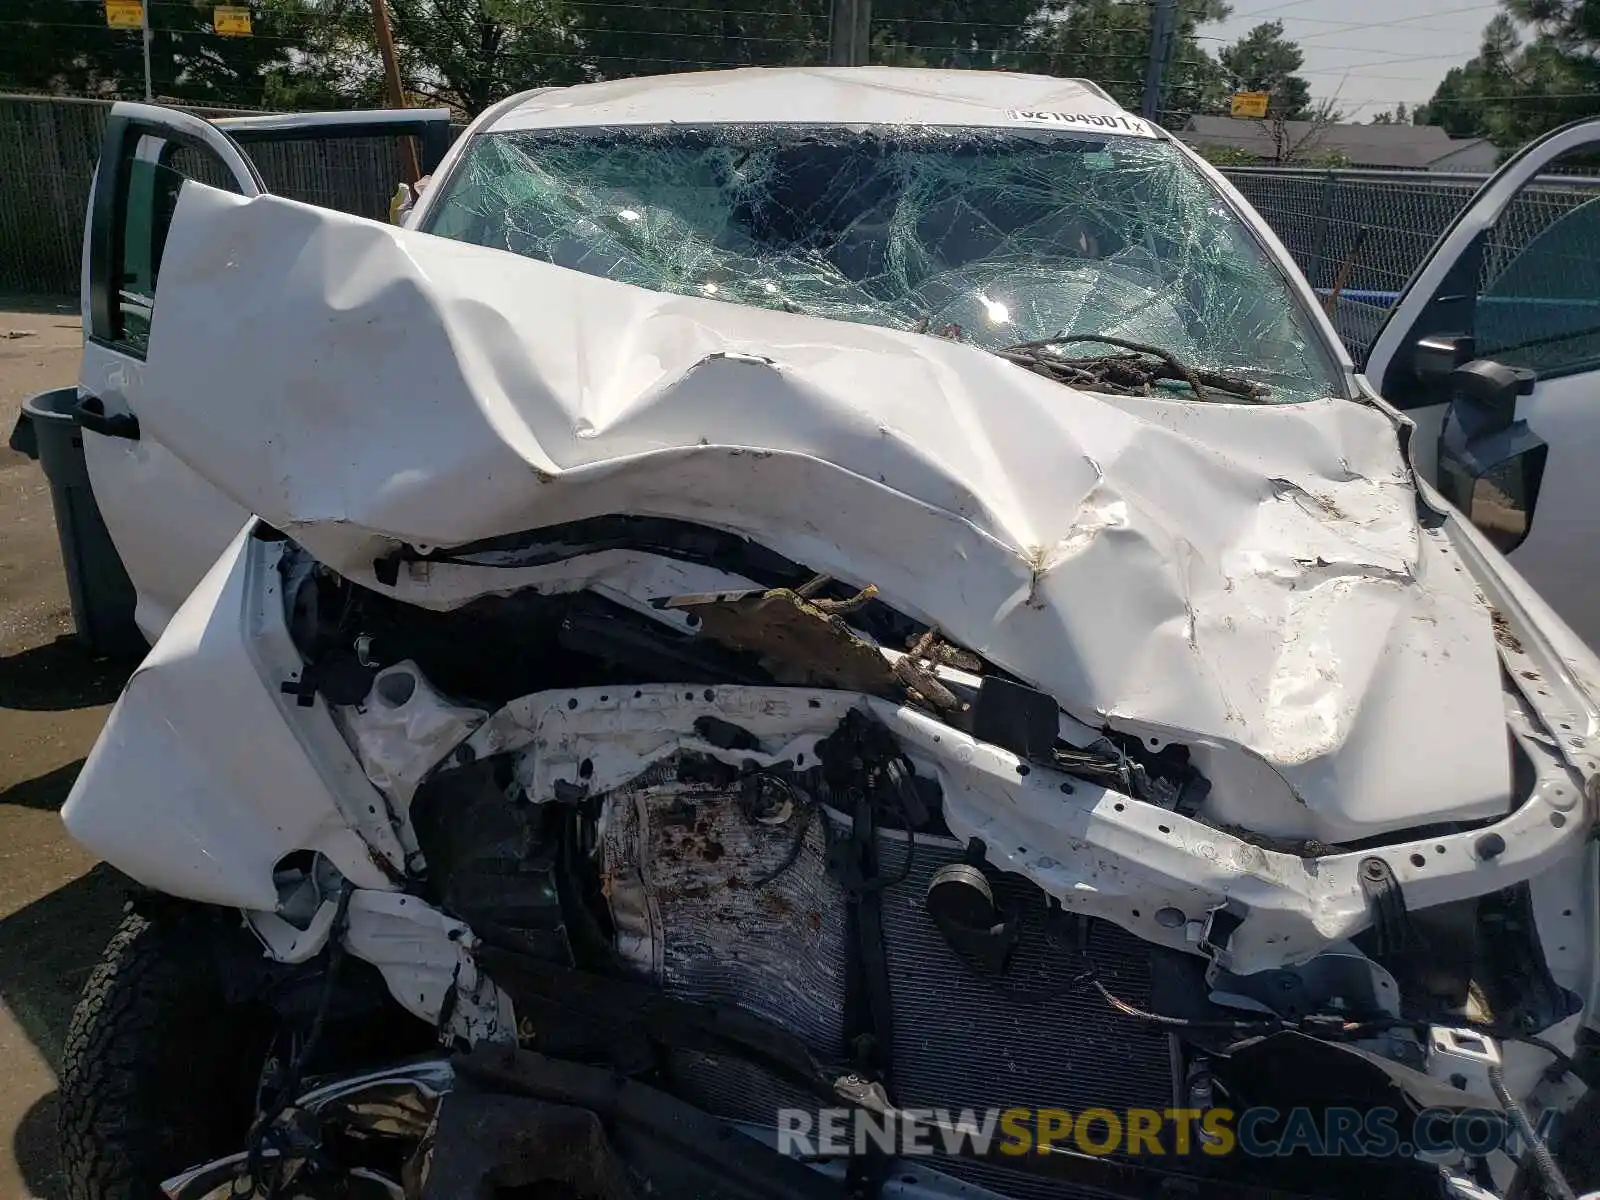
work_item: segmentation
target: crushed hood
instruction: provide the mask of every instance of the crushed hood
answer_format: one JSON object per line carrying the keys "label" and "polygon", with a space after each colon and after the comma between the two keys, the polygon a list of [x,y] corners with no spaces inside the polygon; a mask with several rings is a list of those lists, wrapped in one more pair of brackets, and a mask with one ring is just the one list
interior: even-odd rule
{"label": "crushed hood", "polygon": [[1504,813],[1511,781],[1490,615],[1442,535],[1419,528],[1409,472],[1385,414],[1342,398],[1270,407],[1122,398],[1073,391],[980,350],[926,336],[654,292],[269,196],[246,200],[194,184],[184,187],[168,239],[138,414],[146,431],[217,486],[350,578],[376,588],[371,561],[395,540],[442,547],[608,513],[666,516],[734,530],[820,571],[879,588],[883,599],[1053,695],[1078,718],[1189,746],[1214,784],[1208,819],[1269,834],[1341,843],[1399,828]]}

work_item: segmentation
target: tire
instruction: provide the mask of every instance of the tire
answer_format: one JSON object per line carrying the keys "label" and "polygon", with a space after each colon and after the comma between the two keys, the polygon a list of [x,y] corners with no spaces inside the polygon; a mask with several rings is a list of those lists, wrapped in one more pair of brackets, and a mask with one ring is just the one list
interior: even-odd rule
{"label": "tire", "polygon": [[131,913],[123,921],[88,980],[68,1029],[61,1072],[58,1132],[66,1200],[161,1200],[160,1181],[190,1167],[241,1149],[254,1112],[256,1089],[273,1028],[262,1009],[225,1003],[214,939],[234,933],[203,910],[176,909],[147,915]]}

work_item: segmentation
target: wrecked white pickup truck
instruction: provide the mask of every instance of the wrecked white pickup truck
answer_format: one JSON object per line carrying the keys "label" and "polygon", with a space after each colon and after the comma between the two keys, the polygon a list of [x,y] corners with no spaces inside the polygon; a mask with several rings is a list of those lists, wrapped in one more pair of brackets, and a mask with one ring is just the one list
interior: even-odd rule
{"label": "wrecked white pickup truck", "polygon": [[[1595,826],[1600,664],[1473,529],[1412,473],[1408,422],[1365,388],[1278,244],[1214,171],[1087,83],[974,72],[721,72],[537,92],[489,110],[447,154],[404,230],[267,195],[233,133],[156,107],[115,108],[92,204],[80,421],[94,486],[158,640],[121,698],[64,811],[73,835],[147,888],[87,988],[67,1045],[60,1118],[71,1199],[301,1197],[1563,1196],[1597,1186],[1600,966]],[[1515,457],[1478,446],[1466,485],[1491,487],[1502,529],[1518,520]],[[1372,1140],[1261,1149],[1301,1118],[1322,1129],[1354,1112]],[[833,1125],[844,1108],[889,1130],[857,1146],[780,1136]],[[1476,363],[1475,394],[1516,386]],[[1009,1141],[979,1134],[1004,1109]]]}

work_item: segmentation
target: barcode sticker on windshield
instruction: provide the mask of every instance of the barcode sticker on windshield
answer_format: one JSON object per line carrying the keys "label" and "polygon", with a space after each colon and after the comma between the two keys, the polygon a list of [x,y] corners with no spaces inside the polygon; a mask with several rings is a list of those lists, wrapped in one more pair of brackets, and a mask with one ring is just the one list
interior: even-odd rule
{"label": "barcode sticker on windshield", "polygon": [[1012,110],[1007,113],[1009,119],[1044,123],[1082,129],[1090,129],[1102,132],[1153,138],[1157,136],[1150,124],[1144,120],[1124,114],[1103,114]]}

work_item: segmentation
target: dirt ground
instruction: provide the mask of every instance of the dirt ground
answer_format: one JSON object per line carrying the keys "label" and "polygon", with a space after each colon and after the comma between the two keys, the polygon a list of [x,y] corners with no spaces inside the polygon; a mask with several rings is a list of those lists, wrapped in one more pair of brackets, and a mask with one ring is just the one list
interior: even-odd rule
{"label": "dirt ground", "polygon": [[0,301],[0,1200],[53,1200],[61,1193],[55,1165],[55,1071],[71,1011],[86,976],[120,915],[125,885],[114,873],[68,841],[57,813],[129,670],[129,664],[93,661],[75,642],[48,489],[39,466],[5,446],[23,399],[34,393],[75,381],[81,330],[74,303]]}

